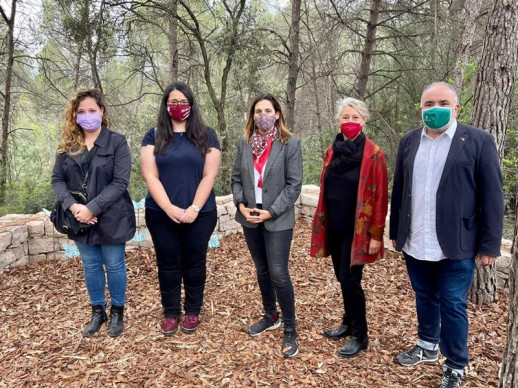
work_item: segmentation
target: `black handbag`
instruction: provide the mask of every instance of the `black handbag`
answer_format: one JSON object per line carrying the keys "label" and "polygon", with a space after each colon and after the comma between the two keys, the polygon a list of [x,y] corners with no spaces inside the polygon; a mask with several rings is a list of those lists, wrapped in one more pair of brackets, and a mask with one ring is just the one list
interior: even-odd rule
{"label": "black handbag", "polygon": [[[66,234],[70,236],[79,236],[88,233],[93,228],[94,224],[88,224],[80,222],[76,219],[71,211],[63,208],[62,202],[58,199],[52,212],[51,211],[50,219],[57,231],[63,234]],[[90,171],[87,171],[84,177],[82,186],[81,187],[81,191],[69,191],[78,203],[85,205],[88,203],[87,194],[88,179]],[[88,165],[93,155],[98,147],[94,147],[94,150],[88,156]]]}
{"label": "black handbag", "polygon": [[[70,210],[64,209],[60,200],[57,200],[54,208],[50,215],[50,219],[57,231],[64,234],[75,236],[83,235],[90,231],[95,224],[88,224],[79,222]],[[82,193],[71,192],[78,203],[85,204],[87,203],[86,198]]]}

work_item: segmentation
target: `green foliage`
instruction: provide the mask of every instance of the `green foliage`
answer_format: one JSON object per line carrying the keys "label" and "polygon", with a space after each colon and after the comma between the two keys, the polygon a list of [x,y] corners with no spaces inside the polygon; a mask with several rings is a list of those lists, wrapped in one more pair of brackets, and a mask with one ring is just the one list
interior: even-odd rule
{"label": "green foliage", "polygon": [[507,129],[506,136],[506,145],[504,153],[504,157],[502,163],[502,174],[504,185],[504,198],[506,209],[505,221],[508,226],[505,230],[504,237],[509,239],[513,238],[514,223],[515,221],[518,190],[518,128]]}
{"label": "green foliage", "polygon": [[[76,74],[79,86],[93,87],[93,62],[100,75],[112,128],[127,136],[132,155],[132,174],[129,188],[132,199],[139,200],[148,192],[140,173],[140,144],[145,132],[156,125],[156,117],[162,91],[170,81],[169,12],[170,0],[157,0],[152,2],[58,1],[43,0],[41,23],[21,32],[32,38],[32,46],[18,46],[9,141],[9,182],[6,201],[0,207],[0,212],[32,212],[52,205],[54,200],[50,185],[50,176],[61,129],[66,101],[73,92]],[[235,156],[235,142],[243,131],[251,102],[259,93],[270,92],[285,103],[287,67],[291,30],[291,7],[289,2],[252,0],[247,2],[234,37],[231,16],[237,8],[238,0],[224,2],[193,0],[185,3],[196,16],[208,59],[208,73],[217,99],[221,99],[224,83],[223,72],[232,51],[232,67],[226,81],[226,97],[223,104],[226,125],[221,129],[215,102],[209,93],[202,52],[192,28],[196,26],[184,6],[178,4],[178,79],[190,85],[202,110],[204,121],[216,131],[223,148],[223,161],[215,186],[216,195],[230,194],[228,175]],[[429,3],[401,2],[390,1],[383,4],[383,16],[377,28],[375,47],[370,69],[366,100],[372,115],[366,127],[367,135],[380,146],[386,155],[391,179],[400,136],[422,124],[419,108],[419,101],[423,87],[436,80],[451,80],[457,60],[456,54],[463,27],[463,14],[451,15],[448,2],[436,2],[437,9],[432,12]],[[299,75],[297,86],[295,128],[290,128],[302,141],[305,184],[319,184],[323,156],[338,130],[334,110],[336,100],[346,96],[354,97],[371,1],[336,2],[318,1],[303,2],[301,16]],[[502,168],[508,215],[513,214],[517,183],[518,121],[515,98],[508,125],[507,144]],[[463,89],[460,93],[462,105],[459,121],[468,123],[470,119],[478,57],[474,54],[466,66]],[[0,39],[0,64],[6,64],[5,43]],[[5,25],[0,25],[1,36],[5,35]],[[0,79],[3,74],[5,66],[0,66]]]}
{"label": "green foliage", "polygon": [[15,213],[33,214],[39,212],[44,208],[52,211],[55,200],[55,196],[50,184],[50,176],[39,178],[37,177],[25,178],[15,184],[8,185],[6,192],[6,198],[4,204],[0,205],[0,215]]}

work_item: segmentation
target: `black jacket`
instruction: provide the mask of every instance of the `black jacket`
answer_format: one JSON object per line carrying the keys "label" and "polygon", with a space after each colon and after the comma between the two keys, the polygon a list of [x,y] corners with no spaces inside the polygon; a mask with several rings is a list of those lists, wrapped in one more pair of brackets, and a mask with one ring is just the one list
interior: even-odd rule
{"label": "black jacket", "polygon": [[[451,259],[474,258],[478,253],[496,257],[500,255],[504,211],[503,188],[499,159],[494,140],[489,133],[477,128],[458,123],[446,161],[436,196],[436,230],[439,243],[444,254]],[[397,240],[396,250],[401,251],[408,236],[411,222],[412,178],[415,156],[420,143],[422,126],[404,135],[400,142],[395,171],[391,201],[390,230],[390,239]]]}
{"label": "black jacket", "polygon": [[[129,147],[124,136],[103,126],[101,132],[95,142],[97,150],[90,162],[90,174],[88,181],[87,196],[88,200],[87,207],[98,219],[97,223],[88,234],[80,236],[70,236],[74,240],[92,245],[99,244],[120,244],[129,240],[135,235],[136,225],[134,210],[130,196],[127,190],[131,171],[131,156]],[[83,181],[81,155],[72,156],[67,153],[57,155],[52,175],[52,188],[65,209],[77,202],[69,192],[80,190]]]}

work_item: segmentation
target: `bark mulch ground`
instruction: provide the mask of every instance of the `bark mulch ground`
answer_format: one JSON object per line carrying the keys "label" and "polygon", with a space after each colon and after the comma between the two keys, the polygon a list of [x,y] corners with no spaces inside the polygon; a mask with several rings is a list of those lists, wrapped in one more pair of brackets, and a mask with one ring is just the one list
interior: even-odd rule
{"label": "bark mulch ground", "polygon": [[[335,353],[345,342],[326,339],[322,335],[323,327],[338,325],[342,314],[340,290],[334,278],[330,259],[317,260],[309,257],[310,224],[300,219],[295,231],[290,268],[295,287],[300,354],[292,359],[283,359],[280,352],[282,330],[271,331],[253,338],[246,334],[247,326],[262,315],[261,303],[253,266],[241,234],[222,238],[221,247],[209,250],[207,284],[201,325],[195,334],[185,334],[179,331],[173,337],[164,337],[160,332],[161,308],[153,251],[145,250],[130,253],[127,260],[129,278],[125,333],[115,340],[106,335],[105,328],[93,338],[83,338],[81,332],[90,315],[80,259],[34,263],[0,273],[0,387],[7,387],[336,387],[438,387],[441,379],[440,363],[424,364],[409,369],[395,364],[394,357],[414,344],[416,339],[416,321],[413,295],[403,261],[398,256],[388,253],[386,258],[364,270],[364,280],[367,302],[370,342],[368,350],[354,359],[342,359]],[[463,387],[497,387],[499,365],[506,339],[507,297],[500,292],[496,303],[483,307],[469,305],[471,327],[469,343],[471,361]]]}

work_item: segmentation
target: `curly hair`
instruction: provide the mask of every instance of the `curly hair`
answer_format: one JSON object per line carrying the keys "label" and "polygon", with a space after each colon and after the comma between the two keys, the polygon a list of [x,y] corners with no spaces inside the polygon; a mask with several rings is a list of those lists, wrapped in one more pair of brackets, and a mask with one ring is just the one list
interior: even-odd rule
{"label": "curly hair", "polygon": [[93,98],[98,106],[103,110],[102,121],[103,126],[109,126],[109,120],[104,99],[100,91],[96,89],[80,89],[68,100],[64,115],[65,121],[58,149],[58,154],[69,153],[72,155],[80,154],[85,148],[84,140],[85,138],[83,129],[76,123],[77,112],[80,102],[87,98]]}
{"label": "curly hair", "polygon": [[244,131],[244,138],[245,142],[249,142],[253,134],[254,128],[254,123],[255,105],[262,100],[266,100],[271,102],[273,106],[275,113],[279,113],[279,118],[274,125],[278,128],[280,135],[280,141],[284,144],[288,144],[288,138],[293,135],[288,129],[286,121],[282,112],[281,106],[277,99],[273,95],[269,93],[258,95],[252,103],[249,112],[249,116]]}

